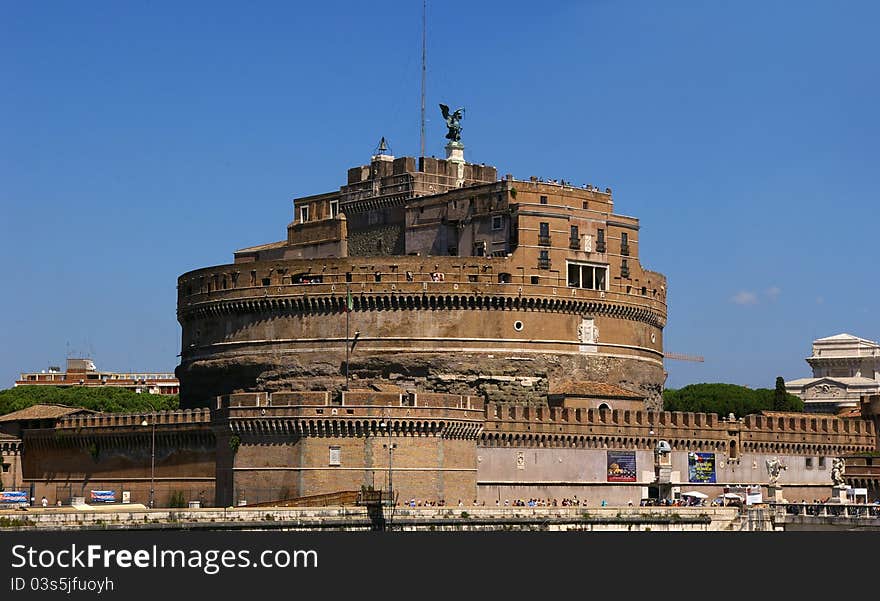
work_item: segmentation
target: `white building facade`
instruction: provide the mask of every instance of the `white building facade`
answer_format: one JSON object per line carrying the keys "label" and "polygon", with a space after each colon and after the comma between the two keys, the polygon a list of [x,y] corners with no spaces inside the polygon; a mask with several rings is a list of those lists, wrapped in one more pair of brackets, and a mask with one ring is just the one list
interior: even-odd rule
{"label": "white building facade", "polygon": [[805,404],[805,411],[815,413],[836,413],[844,410],[858,408],[862,396],[880,394],[880,344],[848,334],[843,333],[837,335],[815,340],[812,347],[812,356],[805,358],[813,371],[813,377],[793,380],[786,382],[786,390],[802,399]]}

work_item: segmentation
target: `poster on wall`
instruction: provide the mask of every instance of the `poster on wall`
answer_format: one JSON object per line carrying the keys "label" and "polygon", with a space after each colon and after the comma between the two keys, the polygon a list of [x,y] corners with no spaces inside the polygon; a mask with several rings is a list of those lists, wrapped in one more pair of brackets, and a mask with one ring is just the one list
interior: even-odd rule
{"label": "poster on wall", "polygon": [[607,453],[607,482],[636,482],[636,462],[635,451],[613,451],[609,450]]}
{"label": "poster on wall", "polygon": [[703,452],[688,452],[688,481],[692,483],[716,483],[715,462],[715,454]]}

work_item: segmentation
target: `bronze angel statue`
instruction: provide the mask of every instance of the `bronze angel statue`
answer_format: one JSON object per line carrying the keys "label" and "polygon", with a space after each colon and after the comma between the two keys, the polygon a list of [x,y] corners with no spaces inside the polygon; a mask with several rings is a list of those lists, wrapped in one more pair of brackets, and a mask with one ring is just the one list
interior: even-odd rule
{"label": "bronze angel statue", "polygon": [[439,104],[444,119],[445,119],[448,130],[448,132],[445,137],[454,142],[459,142],[461,129],[460,122],[463,117],[464,108],[460,108],[451,113],[448,106],[444,104]]}

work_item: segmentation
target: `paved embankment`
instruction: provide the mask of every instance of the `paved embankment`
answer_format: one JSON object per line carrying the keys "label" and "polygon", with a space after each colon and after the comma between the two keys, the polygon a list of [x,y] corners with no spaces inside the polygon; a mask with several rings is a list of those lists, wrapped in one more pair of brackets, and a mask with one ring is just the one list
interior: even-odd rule
{"label": "paved embankment", "polygon": [[[115,506],[83,511],[68,507],[9,511],[0,511],[0,527],[6,529],[71,530],[75,529],[100,530],[130,529],[145,530],[185,529],[225,530],[230,529],[253,530],[368,530],[376,528],[377,524],[363,507],[255,508],[150,509]],[[693,531],[726,530],[738,518],[738,512],[735,508],[637,507],[585,507],[537,508],[437,507],[405,508],[397,507],[392,513],[385,507],[383,517],[390,521],[394,530],[536,530]]]}

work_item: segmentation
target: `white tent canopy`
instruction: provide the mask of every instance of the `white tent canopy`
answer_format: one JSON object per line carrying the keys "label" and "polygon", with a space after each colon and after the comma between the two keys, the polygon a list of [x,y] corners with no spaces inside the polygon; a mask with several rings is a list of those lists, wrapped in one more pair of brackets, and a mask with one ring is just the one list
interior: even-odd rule
{"label": "white tent canopy", "polygon": [[707,499],[708,495],[698,491],[691,491],[687,492],[681,493],[681,496],[694,497],[694,498],[703,499]]}

